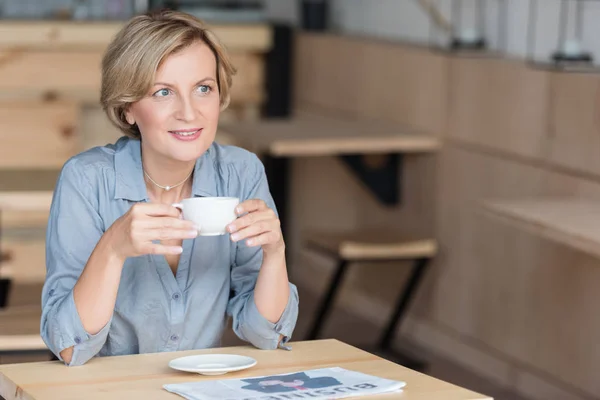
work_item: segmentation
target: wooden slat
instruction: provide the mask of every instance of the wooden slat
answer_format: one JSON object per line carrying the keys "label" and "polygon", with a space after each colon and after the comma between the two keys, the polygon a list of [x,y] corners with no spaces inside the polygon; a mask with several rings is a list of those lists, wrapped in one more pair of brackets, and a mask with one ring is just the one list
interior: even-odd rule
{"label": "wooden slat", "polygon": [[334,233],[320,232],[308,232],[304,235],[309,245],[322,249],[334,254],[343,259],[350,260],[384,260],[407,259],[426,257],[434,257],[437,252],[437,242],[433,239],[400,238],[394,232],[368,231],[366,232]]}
{"label": "wooden slat", "polygon": [[49,215],[49,210],[45,211],[2,211],[2,214],[0,218],[0,223],[2,224],[2,228],[8,231],[15,228],[17,229],[30,228],[45,228],[47,224]]}
{"label": "wooden slat", "polygon": [[42,350],[46,350],[47,348],[40,335],[33,334],[31,335],[24,335],[4,336],[0,336],[0,351],[21,351]]}
{"label": "wooden slat", "polygon": [[3,235],[10,236],[11,229],[21,230],[24,229],[45,229],[48,219],[53,193],[52,191],[36,191],[20,192],[16,191],[14,192],[0,192],[0,223],[4,231]]}
{"label": "wooden slat", "polygon": [[558,199],[540,198],[538,199],[495,201],[488,201],[484,203],[485,210],[490,214],[499,218],[531,233],[590,254],[600,258],[600,228],[596,221],[596,217],[600,214],[600,202],[577,199]]}
{"label": "wooden slat", "polygon": [[41,308],[38,304],[37,306],[25,306],[11,307],[0,310],[0,336],[22,335],[39,334],[41,312]]}
{"label": "wooden slat", "polygon": [[[48,99],[70,101],[92,105],[99,104],[101,78],[101,51],[53,51],[55,52],[17,50],[13,51],[0,51],[0,100],[13,101],[43,101]],[[239,72],[234,76],[231,94],[231,104],[261,104],[265,99],[264,86],[264,60],[260,55],[241,51],[232,51],[230,59]]]}
{"label": "wooden slat", "polygon": [[47,191],[42,191],[38,192],[34,191],[28,192],[0,192],[0,209],[2,212],[7,211],[41,211],[45,212],[49,211],[52,199],[53,192]]}
{"label": "wooden slat", "polygon": [[[121,22],[108,23],[104,22],[82,23],[74,22],[21,22],[1,21],[0,26],[0,48],[21,48],[46,50],[51,49],[68,49],[89,50],[104,49],[123,25]],[[252,25],[237,25],[217,25],[210,27],[224,44],[231,50],[241,50],[253,52],[264,52],[271,48],[272,44],[270,29],[267,25],[258,24]]]}
{"label": "wooden slat", "polygon": [[326,117],[309,114],[299,114],[290,120],[268,121],[253,123],[227,124],[222,127],[222,131],[230,134],[250,149],[261,152],[267,152],[276,156],[320,156],[344,154],[358,154],[396,152],[412,153],[431,152],[438,150],[441,145],[440,141],[435,137],[419,133],[402,126],[365,120],[355,120]]}
{"label": "wooden slat", "polygon": [[37,306],[28,306],[26,307],[15,307],[4,310],[0,310],[0,351],[38,350],[48,349],[40,336],[40,327],[41,309]]}
{"label": "wooden slat", "polygon": [[234,25],[211,25],[210,28],[225,46],[231,51],[238,51],[240,50],[249,52],[262,53],[269,51],[273,46],[271,28],[265,24],[260,24],[244,25],[236,24]]}
{"label": "wooden slat", "polygon": [[102,53],[98,51],[80,52],[58,51],[54,52],[13,50],[0,51],[0,100],[34,100],[59,98],[65,100],[73,99],[79,102],[98,103],[101,78],[100,67]]}
{"label": "wooden slat", "polygon": [[231,105],[244,104],[261,104],[265,98],[264,63],[263,57],[257,54],[238,52],[231,52],[231,61],[237,70],[236,74],[233,78],[233,84],[231,88]]}
{"label": "wooden slat", "polygon": [[78,129],[78,122],[79,108],[75,103],[54,103],[45,104],[33,103],[28,104],[12,103],[4,103],[0,108],[0,141],[2,145],[0,149],[0,168],[44,168],[61,167],[67,159],[81,150]]}
{"label": "wooden slat", "polygon": [[16,283],[29,284],[40,283],[44,282],[46,274],[45,255],[45,242],[44,237],[38,234],[35,240],[26,240],[2,239],[2,252],[8,255],[9,259],[5,262],[0,264],[0,277],[9,278]]}

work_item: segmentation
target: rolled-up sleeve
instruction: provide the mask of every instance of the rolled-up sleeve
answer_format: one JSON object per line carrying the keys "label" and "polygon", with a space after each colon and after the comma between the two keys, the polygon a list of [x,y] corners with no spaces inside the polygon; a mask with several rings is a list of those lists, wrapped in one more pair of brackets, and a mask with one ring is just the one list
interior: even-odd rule
{"label": "rolled-up sleeve", "polygon": [[91,335],[84,329],[74,301],[73,289],[91,254],[103,233],[103,223],[98,211],[98,200],[83,167],[75,159],[71,159],[63,167],[56,186],[50,212],[46,237],[46,278],[42,294],[41,336],[50,350],[61,360],[60,352],[70,347],[74,347],[70,366],[82,365],[98,353],[106,341],[111,321],[97,334]]}
{"label": "rolled-up sleeve", "polygon": [[[290,340],[297,321],[299,300],[296,286],[289,283],[289,295],[287,305],[279,320],[275,323],[270,322],[258,311],[254,299],[254,289],[263,259],[263,252],[261,247],[247,247],[244,241],[239,241],[237,245],[235,260],[231,274],[231,285],[233,294],[229,302],[228,312],[232,317],[234,331],[239,338],[248,342],[261,349],[276,349],[279,344],[283,345]],[[266,176],[263,165],[257,157],[252,155],[244,174],[245,185],[241,201],[257,198],[262,200],[277,213],[275,205],[270,193]]]}

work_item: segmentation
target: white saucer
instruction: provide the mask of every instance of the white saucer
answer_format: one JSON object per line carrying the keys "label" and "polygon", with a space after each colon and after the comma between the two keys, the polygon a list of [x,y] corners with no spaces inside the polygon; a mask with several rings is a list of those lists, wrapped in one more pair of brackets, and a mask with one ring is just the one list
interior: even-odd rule
{"label": "white saucer", "polygon": [[177,370],[196,373],[204,375],[221,375],[229,372],[242,370],[252,367],[257,364],[256,360],[250,357],[230,354],[208,354],[204,355],[199,355],[182,357],[169,361],[169,367]]}

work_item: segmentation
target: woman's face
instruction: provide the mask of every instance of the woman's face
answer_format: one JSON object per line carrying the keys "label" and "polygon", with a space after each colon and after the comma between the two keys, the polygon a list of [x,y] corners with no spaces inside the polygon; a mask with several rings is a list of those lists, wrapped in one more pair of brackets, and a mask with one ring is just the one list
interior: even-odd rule
{"label": "woman's face", "polygon": [[196,160],[208,149],[214,140],[217,128],[220,109],[219,93],[217,85],[216,58],[208,46],[199,41],[167,57],[158,70],[152,88],[146,97],[131,105],[126,113],[128,124],[136,123],[141,131],[144,155],[160,159],[187,162]]}

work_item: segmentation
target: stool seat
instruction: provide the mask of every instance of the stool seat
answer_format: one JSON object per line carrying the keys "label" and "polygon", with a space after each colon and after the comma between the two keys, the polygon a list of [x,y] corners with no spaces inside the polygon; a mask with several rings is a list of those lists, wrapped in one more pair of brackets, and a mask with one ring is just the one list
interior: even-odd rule
{"label": "stool seat", "polygon": [[412,238],[400,238],[397,233],[377,232],[329,233],[322,232],[306,232],[307,244],[316,249],[330,253],[341,259],[349,261],[370,260],[394,260],[424,258],[432,258],[437,254],[438,246],[436,239],[427,238],[420,239]]}
{"label": "stool seat", "polygon": [[[404,261],[409,260],[413,262],[412,270],[407,281],[400,293],[394,310],[380,339],[378,347],[382,353],[390,352],[392,339],[423,277],[426,268],[430,260],[437,254],[438,246],[436,239],[426,238],[404,238],[393,232],[377,231],[360,231],[362,232],[342,233],[306,232],[306,243],[307,247],[320,251],[333,258],[338,262],[337,268],[331,279],[327,290],[320,304],[307,338],[311,340],[317,339],[330,311],[349,265],[361,261],[373,262],[392,261]],[[398,357],[404,360],[403,364],[408,367],[421,370],[425,367],[424,363],[403,354],[397,353]]]}
{"label": "stool seat", "polygon": [[0,321],[3,321],[0,325],[0,353],[15,352],[48,351],[47,347],[40,336],[40,326],[41,310],[39,306],[15,307],[4,310],[0,310]]}

